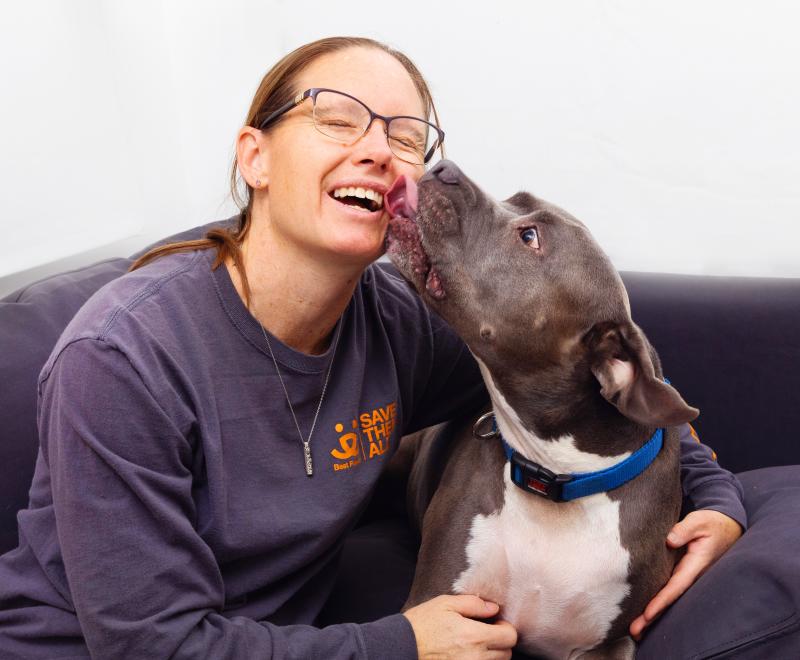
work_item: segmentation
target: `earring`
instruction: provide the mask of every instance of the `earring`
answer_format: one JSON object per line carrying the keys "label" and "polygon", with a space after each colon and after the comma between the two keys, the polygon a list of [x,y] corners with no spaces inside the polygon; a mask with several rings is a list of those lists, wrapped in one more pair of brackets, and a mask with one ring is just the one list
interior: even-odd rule
{"label": "earring", "polygon": [[260,179],[257,179],[256,183],[256,187],[260,187],[261,186],[261,182]]}

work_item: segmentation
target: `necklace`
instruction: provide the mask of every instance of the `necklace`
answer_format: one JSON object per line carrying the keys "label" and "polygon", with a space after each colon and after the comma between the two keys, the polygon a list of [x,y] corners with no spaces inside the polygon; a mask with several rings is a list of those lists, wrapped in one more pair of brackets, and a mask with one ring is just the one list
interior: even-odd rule
{"label": "necklace", "polygon": [[269,338],[263,325],[259,324],[260,325],[281,384],[300,439],[303,446],[304,454],[305,470],[308,477],[312,477],[313,473],[313,466],[310,446],[310,442],[325,395],[334,360],[339,338],[344,320],[342,319],[339,324],[333,346],[333,350],[319,401],[312,423],[308,438],[304,439],[300,428],[276,359],[273,352]]}

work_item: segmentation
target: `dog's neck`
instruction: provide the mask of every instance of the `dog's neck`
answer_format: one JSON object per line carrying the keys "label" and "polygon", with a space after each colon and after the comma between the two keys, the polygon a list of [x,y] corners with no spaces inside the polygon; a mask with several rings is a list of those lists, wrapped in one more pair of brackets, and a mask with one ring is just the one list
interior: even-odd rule
{"label": "dog's neck", "polygon": [[[577,392],[572,395],[560,392],[557,398],[543,394],[537,396],[535,386],[524,387],[525,395],[517,400],[505,395],[485,364],[477,359],[491,399],[499,431],[510,446],[525,457],[558,473],[575,473],[601,470],[621,462],[648,441],[655,429],[644,427],[627,419],[595,392]],[[517,384],[524,384],[524,379],[513,381]]]}

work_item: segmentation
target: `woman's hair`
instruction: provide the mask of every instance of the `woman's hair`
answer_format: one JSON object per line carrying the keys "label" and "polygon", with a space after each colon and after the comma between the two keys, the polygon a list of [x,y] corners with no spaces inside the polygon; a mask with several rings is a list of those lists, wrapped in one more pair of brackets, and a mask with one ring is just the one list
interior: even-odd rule
{"label": "woman's hair", "polygon": [[[301,90],[295,90],[297,76],[310,64],[321,56],[354,47],[363,47],[379,49],[391,55],[401,63],[409,74],[423,102],[427,118],[432,113],[438,125],[438,117],[429,88],[421,73],[409,58],[402,53],[380,42],[368,38],[356,37],[331,37],[318,40],[300,47],[285,56],[265,74],[256,92],[247,115],[245,126],[257,127],[270,114],[288,102]],[[231,197],[240,209],[237,226],[218,227],[209,230],[204,238],[167,244],[153,248],[136,260],[128,271],[132,271],[159,257],[169,254],[200,249],[217,248],[217,253],[213,268],[218,268],[228,257],[232,258],[239,271],[248,307],[250,300],[250,290],[242,261],[240,247],[250,228],[253,202],[253,188],[245,181],[246,192],[243,197],[238,186],[238,158],[234,156],[230,174]]]}

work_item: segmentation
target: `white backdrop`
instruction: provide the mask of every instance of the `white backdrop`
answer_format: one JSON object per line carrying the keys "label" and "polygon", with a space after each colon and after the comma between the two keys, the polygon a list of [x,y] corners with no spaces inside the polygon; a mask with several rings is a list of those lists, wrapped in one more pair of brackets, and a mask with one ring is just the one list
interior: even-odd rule
{"label": "white backdrop", "polygon": [[680,2],[602,1],[457,3],[408,0],[400,3],[259,0],[189,1],[16,0],[0,6],[0,203],[0,296],[30,279],[106,257],[125,255],[164,235],[234,213],[227,186],[234,138],[262,75],[282,54],[314,38],[337,34],[365,35],[385,41],[411,55],[431,83],[446,133],[448,154],[487,191],[502,199],[523,188],[562,206],[587,223],[620,270],[800,277],[800,49],[798,4],[791,2]]}

